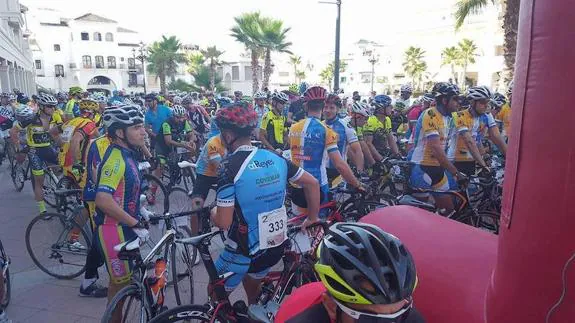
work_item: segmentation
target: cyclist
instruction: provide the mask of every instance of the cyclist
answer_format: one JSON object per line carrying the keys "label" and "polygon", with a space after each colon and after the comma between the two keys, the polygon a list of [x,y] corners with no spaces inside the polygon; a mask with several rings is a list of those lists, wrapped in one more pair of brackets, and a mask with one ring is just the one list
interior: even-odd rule
{"label": "cyclist", "polygon": [[287,137],[286,125],[287,119],[283,114],[284,107],[288,103],[289,99],[285,93],[281,92],[275,92],[271,94],[271,110],[264,115],[260,126],[260,140],[262,141],[263,147],[280,153],[284,150]]}
{"label": "cyclist", "polygon": [[493,95],[490,101],[491,110],[498,124],[501,134],[504,138],[507,143],[508,137],[508,132],[510,125],[510,108],[504,95],[496,92]]}
{"label": "cyclist", "polygon": [[251,133],[257,125],[257,113],[243,102],[237,102],[232,105],[220,109],[215,118],[221,133],[221,140],[230,153],[220,167],[217,198],[217,212],[211,216],[216,226],[228,230],[228,237],[225,241],[226,247],[214,264],[220,275],[227,271],[235,274],[225,281],[225,289],[230,292],[237,287],[242,280],[249,304],[254,304],[261,288],[259,280],[282,258],[287,238],[287,214],[284,204],[287,182],[296,183],[304,188],[306,201],[309,207],[309,213],[304,225],[317,221],[319,206],[319,190],[317,182],[309,173],[270,151],[251,146]]}
{"label": "cyclist", "polygon": [[471,107],[455,114],[454,130],[450,131],[451,136],[448,147],[448,157],[458,170],[468,176],[475,174],[476,166],[476,162],[483,168],[487,168],[479,147],[482,147],[483,134],[486,129],[489,134],[489,139],[495,143],[501,151],[505,154],[506,149],[505,144],[499,133],[496,122],[491,115],[487,112],[490,100],[492,95],[490,89],[484,86],[470,87],[467,96]]}
{"label": "cyclist", "polygon": [[365,163],[366,161],[367,166],[371,166],[375,164],[375,161],[367,144],[364,139],[364,134],[363,136],[364,129],[370,116],[369,108],[366,103],[358,101],[353,103],[351,111],[351,120],[350,118],[351,125],[355,130],[361,147]]}
{"label": "cyclist", "polygon": [[[288,124],[294,124],[299,121],[306,117],[306,113],[304,107],[304,99],[300,97],[300,98],[292,102],[291,103],[288,109]],[[299,93],[301,97],[305,93],[309,86],[306,82],[302,82],[299,87]]]}
{"label": "cyclist", "polygon": [[402,242],[394,236],[373,225],[361,223],[335,223],[329,230],[319,246],[317,253],[319,259],[314,267],[321,281],[304,285],[293,292],[281,306],[275,318],[276,323],[296,323],[313,322],[317,323],[382,322],[423,323],[424,319],[414,307],[412,296],[418,281],[413,257]]}
{"label": "cyclist", "polygon": [[[446,154],[446,150],[450,127],[452,120],[452,113],[458,111],[462,99],[457,85],[444,82],[434,84],[433,92],[435,96],[436,106],[428,109],[421,114],[415,128],[415,134],[414,149],[411,156],[413,166],[409,185],[414,188],[425,191],[433,190],[435,203],[437,207],[449,213],[453,210],[453,204],[451,197],[440,193],[446,191],[458,189],[456,181],[467,177],[458,171],[456,167],[450,162]],[[428,199],[429,193],[414,193],[415,197],[424,201]]]}
{"label": "cyclist", "polygon": [[58,122],[53,115],[57,101],[53,96],[44,93],[39,96],[39,109],[36,114],[31,107],[22,105],[15,110],[15,116],[18,121],[17,125],[11,129],[10,133],[15,147],[18,151],[21,146],[19,142],[19,134],[20,130],[25,130],[26,136],[26,143],[29,149],[28,156],[35,184],[34,189],[35,200],[37,201],[39,212],[46,213],[46,207],[44,201],[43,182],[44,184],[44,168],[47,164],[58,165],[58,152],[53,144],[54,138],[58,132]]}
{"label": "cyclist", "polygon": [[91,97],[93,101],[97,102],[99,106],[94,116],[93,120],[96,125],[99,129],[103,127],[103,123],[101,118],[104,111],[107,106],[108,99],[102,94],[96,94]]}
{"label": "cyclist", "polygon": [[196,138],[196,146],[200,146],[203,145],[205,136],[208,129],[208,125],[210,121],[209,115],[202,106],[195,104],[191,96],[185,96],[182,101],[183,107],[187,109],[187,114],[188,118],[191,122],[192,127]]}
{"label": "cyclist", "polygon": [[[161,134],[162,128],[162,124],[172,116],[172,110],[160,103],[160,97],[153,94],[148,94],[145,98],[145,104],[147,108],[145,115],[145,123],[146,131],[150,140],[150,148],[158,150],[160,138],[164,134]],[[162,178],[163,167],[161,163],[152,173],[157,177]],[[158,187],[151,187],[152,194],[149,198],[149,204],[155,204],[155,193]],[[163,147],[159,147],[160,151]]]}
{"label": "cyclist", "polygon": [[[291,156],[293,162],[314,176],[320,182],[321,197],[320,202],[325,204],[328,200],[328,194],[329,188],[326,168],[326,164],[328,160],[332,162],[334,166],[348,184],[359,189],[363,190],[362,184],[354,175],[348,164],[345,162],[339,152],[337,144],[337,134],[323,123],[320,120],[327,96],[327,91],[323,88],[319,86],[312,86],[303,95],[305,107],[307,111],[307,118],[304,119],[291,126],[289,133]],[[291,196],[293,204],[302,209],[306,209],[305,199],[303,199],[303,193],[302,189],[296,187]]]}
{"label": "cyclist", "polygon": [[406,84],[401,85],[400,90],[400,97],[395,101],[396,105],[400,102],[403,106],[403,108],[401,112],[403,113],[404,111],[403,109],[407,109],[411,107],[412,103],[411,98],[411,96],[413,92],[413,88],[411,84],[408,83]]}
{"label": "cyclist", "polygon": [[236,91],[234,91],[234,102],[238,102],[242,100],[243,96],[243,92],[238,90]]}
{"label": "cyclist", "polygon": [[[326,99],[323,111],[323,115],[325,119],[324,123],[337,134],[337,143],[338,149],[344,161],[347,159],[348,152],[347,150],[349,145],[349,155],[359,173],[363,173],[364,169],[364,160],[362,150],[356,133],[348,123],[339,118],[338,113],[341,106],[341,99],[335,94],[329,94]],[[339,176],[339,173],[331,161],[330,162],[327,169],[328,182],[331,184],[335,178]]]}
{"label": "cyclist", "polygon": [[[144,117],[138,106],[128,105],[109,108],[103,118],[107,126],[107,132],[111,140],[111,144],[107,149],[98,168],[95,182],[96,194],[95,200],[96,208],[95,220],[97,227],[97,232],[95,244],[99,245],[106,264],[110,279],[108,291],[108,303],[116,293],[130,281],[131,271],[131,264],[118,258],[118,254],[113,247],[138,236],[142,241],[148,240],[149,234],[140,220],[139,210],[141,181],[138,169],[138,162],[133,158],[137,148],[145,145],[145,138]],[[121,321],[121,312],[114,313],[114,321]]]}
{"label": "cyclist", "polygon": [[386,95],[379,95],[374,98],[372,105],[374,106],[374,115],[369,117],[363,131],[365,141],[375,161],[376,162],[380,162],[384,159],[385,151],[389,148],[394,156],[400,156],[395,137],[392,132],[392,124],[390,116],[392,112],[391,98]]}
{"label": "cyclist", "polygon": [[80,113],[78,103],[82,99],[83,93],[83,88],[76,86],[74,86],[69,89],[69,99],[65,106],[64,113],[64,121],[67,121],[75,117],[79,116]]}
{"label": "cyclist", "polygon": [[266,93],[262,91],[261,91],[254,93],[254,109],[258,115],[258,126],[254,132],[255,132],[255,137],[259,139],[259,129],[260,129],[263,117],[269,112],[269,110],[266,104],[268,97]]}

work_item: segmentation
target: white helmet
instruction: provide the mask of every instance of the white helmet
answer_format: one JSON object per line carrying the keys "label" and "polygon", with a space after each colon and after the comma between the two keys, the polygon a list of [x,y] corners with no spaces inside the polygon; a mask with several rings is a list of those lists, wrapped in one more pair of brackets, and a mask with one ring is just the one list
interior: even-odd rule
{"label": "white helmet", "polygon": [[273,100],[279,101],[281,103],[285,104],[289,101],[289,97],[285,93],[281,92],[274,92],[276,93],[272,93],[271,98]]}
{"label": "white helmet", "polygon": [[259,91],[255,93],[253,98],[256,100],[259,99],[267,99],[267,95],[266,93],[262,91]]}
{"label": "white helmet", "polygon": [[472,100],[480,100],[485,99],[490,100],[492,95],[491,91],[488,87],[484,86],[475,86],[477,87],[472,87],[468,89],[467,99]]}
{"label": "white helmet", "polygon": [[59,103],[58,102],[55,97],[47,93],[40,93],[37,98],[37,100],[38,104],[48,106],[55,106]]}
{"label": "white helmet", "polygon": [[107,103],[107,99],[104,95],[100,94],[95,94],[91,96],[91,99],[95,101],[100,104],[105,104]]}
{"label": "white helmet", "polygon": [[32,120],[35,116],[35,113],[31,107],[26,105],[21,104],[20,106],[15,109],[15,115],[16,119],[20,122],[24,122]]}
{"label": "white helmet", "polygon": [[131,126],[145,122],[144,121],[144,116],[139,106],[135,105],[123,105],[119,106],[114,106],[109,108],[105,110],[102,117],[104,125],[108,130],[110,132],[114,128],[122,128]]}
{"label": "white helmet", "polygon": [[400,90],[400,92],[405,92],[412,93],[413,91],[412,85],[408,83],[406,84],[401,85]]}
{"label": "white helmet", "polygon": [[358,114],[362,115],[366,117],[369,117],[370,114],[368,105],[367,104],[360,101],[356,101],[352,106],[352,112]]}
{"label": "white helmet", "polygon": [[172,107],[173,115],[176,116],[185,116],[186,112],[186,109],[180,105],[175,105]]}
{"label": "white helmet", "polygon": [[176,105],[181,105],[182,103],[182,98],[179,96],[177,96],[173,98],[173,103]]}

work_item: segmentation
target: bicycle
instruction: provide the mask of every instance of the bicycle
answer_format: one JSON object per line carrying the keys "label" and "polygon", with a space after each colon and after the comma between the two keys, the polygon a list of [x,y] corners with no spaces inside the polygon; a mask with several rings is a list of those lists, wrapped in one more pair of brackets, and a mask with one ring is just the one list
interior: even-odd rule
{"label": "bicycle", "polygon": [[162,176],[163,183],[170,189],[179,185],[183,184],[186,190],[190,191],[195,183],[196,178],[195,173],[195,164],[188,160],[190,153],[186,148],[177,147],[175,152],[171,153],[168,157],[166,163]]}
{"label": "bicycle", "polygon": [[[154,317],[164,310],[165,289],[168,284],[168,269],[175,278],[177,275],[176,260],[178,237],[184,237],[182,232],[178,231],[178,226],[173,226],[175,218],[190,215],[197,212],[205,212],[205,209],[191,212],[186,212],[170,215],[156,216],[157,220],[164,220],[169,228],[158,242],[151,250],[146,257],[142,258],[141,253],[141,240],[137,237],[118,245],[114,249],[119,252],[117,257],[121,260],[128,261],[135,263],[130,284],[119,291],[110,301],[102,318],[102,322],[110,322],[117,310],[121,309],[123,321],[128,322],[138,321],[143,323]],[[191,271],[191,265],[187,259],[182,259],[187,265],[186,271]],[[179,282],[173,282],[175,289]],[[133,311],[139,312],[134,315]],[[185,249],[182,255],[186,254]]]}
{"label": "bicycle", "polygon": [[6,253],[2,243],[0,239],[0,309],[5,310],[9,304],[11,296],[11,284],[10,273],[9,268],[11,263],[10,259]]}

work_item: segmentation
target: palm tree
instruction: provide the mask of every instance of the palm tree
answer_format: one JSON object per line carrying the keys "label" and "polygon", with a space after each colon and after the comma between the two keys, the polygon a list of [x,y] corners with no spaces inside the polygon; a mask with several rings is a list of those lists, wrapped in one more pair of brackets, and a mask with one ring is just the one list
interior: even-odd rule
{"label": "palm tree", "polygon": [[294,70],[294,83],[298,83],[298,67],[301,63],[301,56],[293,55],[291,56],[290,57],[290,64],[293,66]]}
{"label": "palm tree", "polygon": [[406,73],[412,80],[412,84],[417,85],[416,80],[421,80],[423,74],[427,68],[427,64],[423,60],[425,53],[425,51],[418,47],[410,46],[406,51],[404,55],[405,57],[403,64],[402,64]]}
{"label": "palm tree", "polygon": [[234,18],[236,25],[231,30],[231,36],[237,41],[243,44],[250,53],[252,70],[252,90],[255,94],[259,89],[258,69],[259,67],[259,57],[261,52],[260,41],[261,38],[259,24],[260,16],[260,12],[255,12],[251,13],[246,13]]}
{"label": "palm tree", "polygon": [[201,51],[202,54],[209,63],[210,79],[210,91],[214,91],[215,87],[216,67],[221,65],[222,63],[219,58],[224,52],[217,49],[216,46],[211,46]]}
{"label": "palm tree", "polygon": [[202,54],[201,52],[190,52],[187,58],[188,62],[188,67],[187,71],[191,74],[195,72],[204,64],[206,59],[205,58]]}
{"label": "palm tree", "polygon": [[193,90],[193,89],[192,85],[181,79],[178,79],[174,81],[169,83],[168,85],[168,89],[171,90],[177,90],[185,92],[189,92]]}
{"label": "palm tree", "polygon": [[[330,91],[331,93],[332,87],[332,82],[334,78],[334,64],[335,63],[331,62],[321,71],[319,75],[321,80],[322,80],[322,83],[328,85]],[[345,72],[347,66],[347,62],[340,60],[340,72]]]}
{"label": "palm tree", "polygon": [[293,44],[287,41],[287,34],[292,28],[284,28],[283,21],[271,18],[260,18],[259,23],[261,36],[260,41],[260,45],[264,50],[264,68],[262,88],[267,88],[269,85],[269,80],[272,73],[271,52],[287,53],[291,54],[289,47]]}
{"label": "palm tree", "polygon": [[463,69],[462,86],[462,88],[466,88],[467,84],[466,80],[466,76],[467,68],[469,64],[475,64],[475,58],[479,55],[477,52],[478,48],[475,43],[471,40],[467,39],[464,39],[458,43],[458,47],[460,54],[460,62]]}
{"label": "palm tree", "polygon": [[458,48],[454,46],[450,47],[448,47],[443,49],[442,54],[442,62],[441,66],[448,65],[450,66],[451,76],[455,83],[457,83],[457,79],[455,71],[455,66],[457,66],[461,65],[460,63],[461,57],[460,52]]}
{"label": "palm tree", "polygon": [[[502,23],[504,30],[504,57],[507,73],[505,73],[508,80],[512,78],[512,73],[514,69],[517,40],[517,34],[520,4],[520,0],[499,0],[502,4],[504,14]],[[460,28],[469,15],[480,13],[485,6],[490,2],[495,5],[497,0],[459,0],[456,5],[456,10],[455,14],[456,22],[456,29]]]}
{"label": "palm tree", "polygon": [[216,74],[212,80],[211,74],[209,66],[201,65],[197,71],[191,73],[194,78],[194,84],[192,84],[192,88],[194,91],[203,92],[211,88],[212,85],[215,92],[220,92],[226,90],[222,83],[222,79]]}
{"label": "palm tree", "polygon": [[302,70],[303,71],[297,71],[296,74],[296,78],[297,82],[295,83],[298,83],[302,81],[303,80],[305,80],[306,76],[306,72]]}
{"label": "palm tree", "polygon": [[171,37],[162,36],[162,40],[154,42],[148,50],[149,52],[147,71],[156,74],[160,81],[160,88],[162,93],[166,93],[166,78],[170,77],[173,83],[175,80],[175,75],[177,74],[178,64],[187,62],[185,54],[181,52],[182,45],[176,37],[177,36],[169,36]]}

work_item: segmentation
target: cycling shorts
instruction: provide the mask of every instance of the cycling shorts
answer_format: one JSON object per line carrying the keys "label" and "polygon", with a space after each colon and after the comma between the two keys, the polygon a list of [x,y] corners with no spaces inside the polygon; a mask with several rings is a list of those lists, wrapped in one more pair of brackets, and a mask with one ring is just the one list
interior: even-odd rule
{"label": "cycling shorts", "polygon": [[132,229],[124,226],[118,225],[114,223],[105,223],[98,226],[97,230],[98,234],[96,236],[98,245],[100,248],[101,253],[105,260],[106,266],[110,277],[110,281],[116,284],[125,284],[129,282],[134,264],[128,261],[120,260],[118,257],[118,253],[113,249],[117,245],[135,238],[137,236]]}
{"label": "cycling shorts", "polygon": [[219,275],[222,275],[228,272],[235,273],[231,276],[225,281],[225,288],[227,292],[233,291],[242,281],[246,274],[255,279],[263,279],[274,265],[280,261],[283,256],[286,244],[289,240],[286,240],[283,244],[277,247],[269,249],[253,256],[253,258],[248,257],[236,251],[231,250],[227,248],[223,251],[215,262],[216,269]]}
{"label": "cycling shorts", "polygon": [[412,188],[427,191],[444,192],[457,190],[458,186],[454,177],[441,166],[429,166],[414,164],[412,170],[409,184]]}
{"label": "cycling shorts", "polygon": [[471,176],[475,174],[476,166],[475,161],[456,161],[452,164],[456,167],[458,171],[468,176],[468,177]]}
{"label": "cycling shorts", "polygon": [[211,188],[215,190],[218,182],[218,177],[213,177],[207,176],[200,174],[196,174],[196,181],[194,185],[191,197],[193,198],[200,197],[205,201]]}
{"label": "cycling shorts", "polygon": [[96,225],[94,219],[94,217],[96,213],[96,208],[95,201],[84,201],[84,207],[87,209],[91,225],[92,230],[95,231],[96,229]]}
{"label": "cycling shorts", "polygon": [[54,147],[50,146],[45,147],[30,148],[28,155],[33,176],[44,176],[44,169],[48,164],[53,165],[58,165],[58,153]]}

